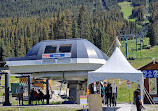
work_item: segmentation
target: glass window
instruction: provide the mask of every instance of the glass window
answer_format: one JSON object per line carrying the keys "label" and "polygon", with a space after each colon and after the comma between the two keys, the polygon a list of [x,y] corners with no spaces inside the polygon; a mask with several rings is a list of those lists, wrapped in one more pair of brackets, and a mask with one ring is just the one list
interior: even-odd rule
{"label": "glass window", "polygon": [[45,53],[55,53],[56,51],[56,47],[58,46],[46,46],[44,54]]}
{"label": "glass window", "polygon": [[69,44],[64,44],[66,45],[60,45],[59,52],[60,53],[62,53],[71,52],[71,46],[73,45]]}
{"label": "glass window", "polygon": [[149,78],[149,93],[152,94],[157,94],[157,83],[156,78]]}

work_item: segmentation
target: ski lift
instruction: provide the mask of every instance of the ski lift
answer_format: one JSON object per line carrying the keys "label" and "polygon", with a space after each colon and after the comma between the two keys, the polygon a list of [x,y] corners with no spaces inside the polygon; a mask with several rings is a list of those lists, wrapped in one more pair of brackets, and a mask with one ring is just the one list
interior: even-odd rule
{"label": "ski lift", "polygon": [[[39,80],[43,80],[41,79],[34,79],[35,81],[30,84],[34,85],[33,84],[43,83],[41,84],[46,84],[46,82],[42,81],[36,81]],[[50,98],[51,99],[52,98],[52,94],[54,94],[54,91],[52,91],[52,88],[50,84],[49,85],[51,91]],[[39,86],[38,89],[41,89]]]}
{"label": "ski lift", "polygon": [[64,81],[58,81],[62,84],[59,86],[60,88],[58,95],[63,99],[68,99],[67,92],[67,87],[66,90],[66,94],[65,95],[61,95],[61,89],[63,88],[63,84],[67,84],[67,81],[63,80]]}
{"label": "ski lift", "polygon": [[1,84],[1,80],[2,74],[0,74],[0,87],[4,88],[5,87]]}

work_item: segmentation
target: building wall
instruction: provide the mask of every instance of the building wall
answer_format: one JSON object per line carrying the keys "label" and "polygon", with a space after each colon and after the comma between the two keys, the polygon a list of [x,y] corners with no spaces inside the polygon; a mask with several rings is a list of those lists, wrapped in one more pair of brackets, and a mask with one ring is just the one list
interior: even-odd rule
{"label": "building wall", "polygon": [[[156,62],[154,63],[152,62],[150,63],[145,66],[144,66],[138,70],[158,70],[158,63]],[[144,79],[144,86],[148,92],[149,94],[149,78],[145,78],[147,79]],[[157,94],[155,95],[151,95],[151,94],[149,95],[153,98],[154,97],[158,97],[158,78],[156,78],[157,84]],[[146,95],[145,95],[144,99],[144,103],[150,103]]]}

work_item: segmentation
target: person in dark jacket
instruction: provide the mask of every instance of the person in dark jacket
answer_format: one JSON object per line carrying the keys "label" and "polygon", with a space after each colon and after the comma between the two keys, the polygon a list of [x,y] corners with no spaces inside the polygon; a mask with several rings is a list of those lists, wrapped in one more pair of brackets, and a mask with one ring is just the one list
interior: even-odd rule
{"label": "person in dark jacket", "polygon": [[40,89],[39,90],[38,88],[39,95],[42,101],[43,104],[44,101],[44,97],[45,99],[44,94]]}
{"label": "person in dark jacket", "polygon": [[110,100],[110,106],[111,108],[112,96],[112,88],[110,83],[109,82],[106,88],[105,87],[105,92],[107,99],[107,107],[109,105],[108,101]]}
{"label": "person in dark jacket", "polygon": [[142,107],[143,107],[142,104],[142,100],[140,95],[140,91],[138,89],[136,92],[136,103],[137,111],[141,111]]}

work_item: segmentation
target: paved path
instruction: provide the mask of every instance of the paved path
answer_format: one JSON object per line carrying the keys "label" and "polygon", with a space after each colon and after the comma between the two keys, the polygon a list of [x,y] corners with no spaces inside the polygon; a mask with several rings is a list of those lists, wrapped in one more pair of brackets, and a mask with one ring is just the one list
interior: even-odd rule
{"label": "paved path", "polygon": [[135,105],[126,103],[120,103],[122,104],[117,104],[117,106],[115,107],[107,107],[105,104],[103,107],[103,111],[136,111],[136,109]]}

